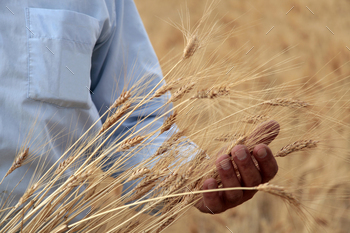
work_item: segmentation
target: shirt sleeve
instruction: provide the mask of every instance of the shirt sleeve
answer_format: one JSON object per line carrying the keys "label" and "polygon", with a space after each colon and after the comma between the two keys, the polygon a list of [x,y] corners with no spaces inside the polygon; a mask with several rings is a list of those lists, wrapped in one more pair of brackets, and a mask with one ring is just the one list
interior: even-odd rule
{"label": "shirt sleeve", "polygon": [[[125,0],[121,1],[115,1],[115,10],[109,10],[110,14],[110,20],[106,21],[99,40],[97,42],[92,57],[91,80],[92,99],[101,116],[120,94],[125,86],[130,87],[134,84],[140,81],[142,76],[143,84],[138,83],[138,86],[142,86],[142,95],[146,94],[162,79],[162,74],[157,57],[153,49],[135,5],[132,0]],[[136,127],[137,130],[150,123],[158,116],[171,108],[171,105],[166,106],[157,111],[154,111],[166,103],[167,96],[165,95],[143,106],[134,112],[132,114],[114,134],[114,139],[124,133],[141,119],[144,121]],[[163,134],[154,139],[151,144],[134,156],[127,162],[126,166],[129,167],[138,163],[155,153],[156,149],[162,144],[167,135]],[[164,118],[160,118],[148,128],[148,131],[152,131],[160,127],[163,123]],[[104,122],[106,118],[101,120]],[[117,173],[112,176],[117,176]]]}

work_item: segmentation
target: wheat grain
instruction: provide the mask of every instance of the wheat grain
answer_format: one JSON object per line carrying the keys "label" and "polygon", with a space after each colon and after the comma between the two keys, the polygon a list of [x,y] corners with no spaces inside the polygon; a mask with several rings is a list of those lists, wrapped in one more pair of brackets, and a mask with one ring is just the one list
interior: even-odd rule
{"label": "wheat grain", "polygon": [[10,168],[5,175],[5,177],[6,177],[13,172],[13,171],[22,166],[22,164],[26,159],[29,155],[29,148],[27,148],[20,154],[19,155],[15,160]]}
{"label": "wheat grain", "polygon": [[241,137],[245,137],[244,136],[243,134],[223,134],[220,136],[213,139],[216,141],[226,142],[236,140]]}
{"label": "wheat grain", "polygon": [[262,102],[263,105],[279,106],[295,108],[304,108],[310,106],[310,104],[304,101],[297,100],[293,99],[280,98],[276,98],[274,99],[273,99]]}
{"label": "wheat grain", "polygon": [[94,169],[89,169],[80,174],[76,175],[74,175],[74,174],[69,177],[67,181],[66,186],[62,186],[64,187],[63,190],[67,189],[70,190],[72,188],[76,187],[87,180],[93,173],[94,175]]}
{"label": "wheat grain", "polygon": [[107,118],[105,122],[104,122],[100,131],[99,130],[99,134],[103,133],[106,130],[122,117],[129,108],[131,105],[131,103],[129,102],[123,105],[111,116]]}
{"label": "wheat grain", "polygon": [[196,95],[192,96],[191,99],[200,99],[207,98],[212,99],[221,96],[225,96],[229,94],[229,88],[225,86],[220,86],[222,87],[214,87],[208,90],[206,90],[198,91]]}
{"label": "wheat grain", "polygon": [[142,168],[138,169],[134,171],[133,172],[127,180],[124,181],[126,182],[137,179],[143,176],[144,175],[149,173],[151,171],[147,168]]}
{"label": "wheat grain", "polygon": [[299,151],[303,149],[310,148],[315,148],[319,142],[320,141],[312,140],[299,140],[287,145],[282,148],[276,153],[275,157],[284,157],[293,152]]}
{"label": "wheat grain", "polygon": [[158,233],[162,231],[172,223],[173,223],[176,218],[177,214],[176,215],[171,217],[160,226],[156,231]]}
{"label": "wheat grain", "polygon": [[146,136],[135,136],[135,137],[128,139],[124,140],[121,144],[116,150],[116,152],[124,151],[125,150],[130,149],[130,148],[135,146],[143,141]]}
{"label": "wheat grain", "polygon": [[150,99],[151,101],[154,98],[159,97],[163,95],[169,91],[173,90],[174,89],[176,85],[178,85],[180,81],[183,78],[180,78],[176,80],[170,82],[165,85],[161,86],[160,88],[156,90],[154,94]]}
{"label": "wheat grain", "polygon": [[74,158],[73,156],[69,157],[67,159],[60,163],[58,167],[54,173],[55,175],[59,174],[62,170],[66,169],[66,168],[71,162]]}
{"label": "wheat grain", "polygon": [[110,108],[115,108],[121,105],[127,101],[131,96],[131,92],[129,91],[123,91],[121,94],[115,101],[111,106]]}
{"label": "wheat grain", "polygon": [[195,84],[195,82],[190,82],[190,83],[183,86],[178,89],[171,97],[167,102],[167,104],[172,103],[170,102],[174,102],[178,100],[184,96],[184,95],[192,90]]}
{"label": "wheat grain", "polygon": [[164,133],[164,132],[169,130],[175,122],[176,121],[177,113],[176,111],[166,119],[161,128],[161,132],[160,132],[161,134]]}
{"label": "wheat grain", "polygon": [[195,34],[191,36],[191,37],[188,41],[186,47],[184,48],[183,55],[183,59],[187,59],[191,57],[196,52],[200,45],[199,42],[199,40],[196,34]]}
{"label": "wheat grain", "polygon": [[246,123],[253,124],[258,123],[256,122],[264,121],[268,119],[268,116],[264,115],[254,115],[252,116],[245,116],[241,121]]}
{"label": "wheat grain", "polygon": [[168,176],[160,183],[157,185],[156,189],[168,186],[168,184],[172,183],[176,178],[178,175],[178,169],[177,169]]}

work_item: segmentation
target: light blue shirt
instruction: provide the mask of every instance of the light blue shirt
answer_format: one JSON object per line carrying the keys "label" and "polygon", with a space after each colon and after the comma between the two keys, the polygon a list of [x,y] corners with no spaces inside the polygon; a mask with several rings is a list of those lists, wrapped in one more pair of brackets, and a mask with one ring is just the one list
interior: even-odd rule
{"label": "light blue shirt", "polygon": [[[21,146],[29,147],[29,151],[40,156],[45,151],[50,153],[46,163],[49,168],[62,154],[69,143],[77,139],[106,111],[108,106],[119,96],[126,83],[129,88],[146,73],[154,77],[145,90],[146,94],[162,77],[158,61],[144,28],[136,8],[132,0],[62,0],[58,1],[38,0],[1,0],[0,5],[0,165],[0,177],[3,177],[11,165]],[[25,174],[23,180],[13,193],[18,196],[14,204],[26,189],[38,161],[32,165],[19,168],[7,177],[0,187],[0,193],[6,189],[9,193]],[[164,104],[165,97],[158,98],[153,104],[134,112],[130,118],[116,131],[116,136],[134,125],[138,118],[146,116]],[[162,135],[153,141],[153,147],[147,149],[150,156],[164,140],[166,136]],[[145,120],[138,128],[152,121],[159,111]],[[133,158],[131,165],[140,162],[145,154]],[[151,130],[162,126],[163,118],[152,125]],[[102,125],[101,121],[94,127],[96,132]],[[7,193],[1,193],[2,197],[6,197]]]}

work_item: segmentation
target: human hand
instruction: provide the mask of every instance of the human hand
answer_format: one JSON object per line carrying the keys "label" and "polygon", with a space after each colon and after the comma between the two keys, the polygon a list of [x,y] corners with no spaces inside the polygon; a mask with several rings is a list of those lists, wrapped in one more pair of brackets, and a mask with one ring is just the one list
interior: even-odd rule
{"label": "human hand", "polygon": [[[223,188],[236,187],[252,187],[269,181],[275,176],[278,170],[278,165],[270,149],[267,145],[278,135],[279,127],[278,123],[272,120],[263,126],[274,127],[278,129],[277,133],[273,134],[268,139],[255,146],[251,154],[245,145],[238,145],[233,148],[231,152],[231,157],[226,154],[220,154],[216,161],[216,165],[218,173],[220,176]],[[203,193],[203,198],[195,205],[201,212],[214,214],[223,212],[227,210],[243,203],[250,199],[255,195],[256,191],[234,190],[230,191],[224,191]],[[203,188],[205,190],[218,188],[217,182],[214,178],[210,178],[204,181]],[[236,165],[240,176],[237,176],[232,160],[233,160]],[[255,165],[251,155],[255,158],[258,164],[258,167]],[[270,130],[266,128],[262,130]]]}

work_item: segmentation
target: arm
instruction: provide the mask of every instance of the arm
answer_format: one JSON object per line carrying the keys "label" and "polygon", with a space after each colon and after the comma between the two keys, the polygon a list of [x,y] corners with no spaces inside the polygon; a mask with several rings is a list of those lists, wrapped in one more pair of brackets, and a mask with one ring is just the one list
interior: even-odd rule
{"label": "arm", "polygon": [[[111,19],[115,19],[108,22],[102,31],[100,38],[95,47],[92,58],[91,81],[91,89],[93,93],[92,97],[95,105],[102,115],[120,94],[125,86],[130,87],[141,80],[139,79],[146,74],[148,83],[142,94],[146,94],[161,80],[162,75],[158,60],[150,42],[134,3],[132,0],[125,0],[123,1],[115,1],[115,9],[109,9]],[[148,118],[144,118],[155,110],[165,104],[166,100],[166,95],[165,95],[135,111],[123,124],[115,133],[115,137],[125,132],[136,124],[140,118],[144,121],[135,128],[139,129],[153,121],[157,115],[162,114],[162,112],[170,106],[152,114]],[[147,156],[152,155],[165,139],[165,135],[160,135],[143,152],[136,155],[131,158],[127,165],[132,166],[142,161]],[[163,123],[162,117],[147,129],[151,131],[160,127]],[[105,117],[102,121],[106,121]],[[119,175],[116,172],[115,176]]]}

